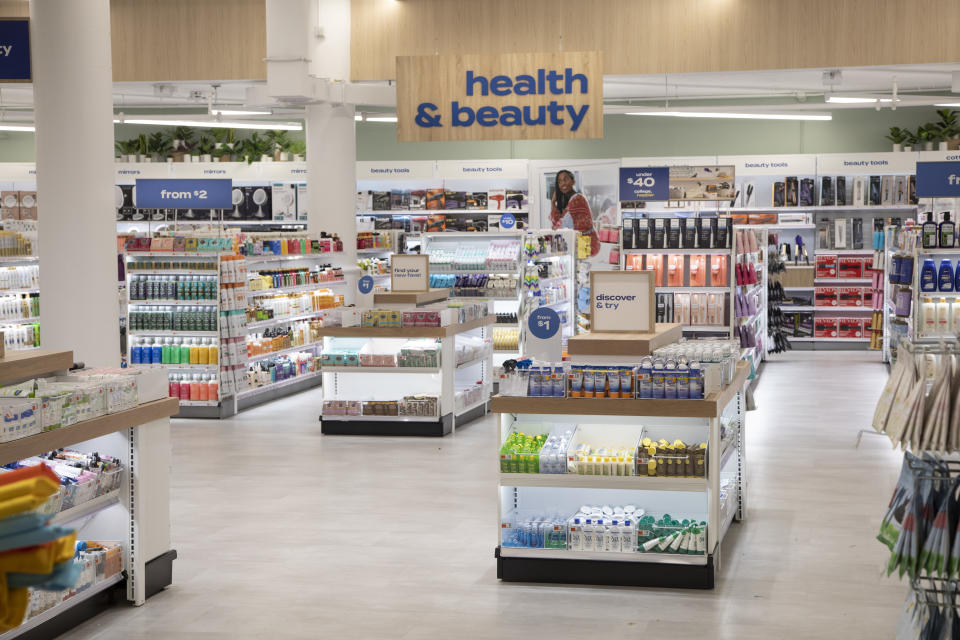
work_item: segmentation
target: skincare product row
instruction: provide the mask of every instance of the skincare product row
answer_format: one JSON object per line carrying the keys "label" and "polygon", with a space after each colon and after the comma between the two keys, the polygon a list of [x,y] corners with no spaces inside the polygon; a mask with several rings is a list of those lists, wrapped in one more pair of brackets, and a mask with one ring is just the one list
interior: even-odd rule
{"label": "skincare product row", "polygon": [[539,258],[568,254],[570,248],[565,237],[559,233],[552,234],[550,233],[529,233],[524,236],[523,245],[523,255],[526,260],[535,260]]}
{"label": "skincare product row", "polygon": [[684,325],[717,326],[725,326],[727,322],[727,293],[657,293],[655,297],[656,305],[656,322],[679,323]]}
{"label": "skincare product row", "polygon": [[246,310],[247,321],[251,323],[269,320],[280,320],[286,317],[297,316],[343,305],[343,296],[334,294],[328,290],[319,290],[298,294],[271,296],[258,296],[252,299],[254,305]]}
{"label": "skincare product row", "polygon": [[295,353],[257,361],[249,366],[247,372],[247,378],[250,388],[261,387],[309,374],[318,372],[320,368],[320,358],[314,354],[306,353]]}
{"label": "skincare product row", "polygon": [[40,302],[38,293],[29,295],[12,295],[0,296],[0,322],[5,322],[39,317],[39,306]]}
{"label": "skincare product row", "polygon": [[139,275],[130,277],[129,288],[129,300],[134,301],[152,301],[156,300],[179,301],[193,301],[197,300],[214,301],[218,298],[218,285],[216,276],[199,276],[155,275],[147,276]]}
{"label": "skincare product row", "polygon": [[218,378],[216,374],[203,374],[199,373],[169,374],[169,396],[185,401],[215,402],[219,401]]}
{"label": "skincare product row", "polygon": [[440,358],[440,345],[435,339],[411,339],[397,347],[396,341],[387,341],[369,340],[360,348],[334,347],[324,350],[320,357],[322,366],[337,367],[359,366],[364,367],[401,367],[434,368],[439,366]]}
{"label": "skincare product row", "polygon": [[517,297],[519,280],[516,275],[506,274],[430,274],[430,288],[451,288],[450,297],[508,297],[513,298]]}
{"label": "skincare product row", "polygon": [[460,242],[452,246],[436,243],[429,248],[429,261],[431,270],[444,271],[472,271],[509,272],[518,270],[521,245],[520,238],[510,238],[506,239],[495,239],[480,243],[471,241]]}
{"label": "skincare product row", "polygon": [[302,321],[293,323],[286,327],[279,327],[266,329],[261,333],[253,333],[248,336],[246,344],[249,357],[264,355],[294,347],[311,345],[320,339],[319,333],[323,326],[319,321]]}
{"label": "skincare product row", "polygon": [[322,265],[312,268],[303,267],[274,270],[259,270],[255,272],[248,272],[250,279],[248,284],[250,291],[261,291],[286,287],[337,282],[343,281],[344,277],[341,268],[328,265]]}
{"label": "skincare product row", "polygon": [[389,233],[369,232],[357,232],[356,248],[364,250],[369,249],[375,249],[390,250],[392,247],[391,235]]}
{"label": "skincare product row", "polygon": [[170,306],[132,307],[128,312],[128,321],[130,330],[134,332],[165,331],[217,331],[217,307],[210,305],[205,306]]}
{"label": "skincare product row", "polygon": [[343,241],[335,234],[328,234],[322,231],[319,238],[311,237],[304,233],[276,232],[269,233],[243,233],[241,237],[239,249],[246,257],[253,258],[265,256],[282,256],[315,255],[343,251]]}
{"label": "skincare product row", "polygon": [[429,417],[438,416],[439,399],[433,396],[405,396],[401,401],[370,401],[348,400],[327,400],[323,401],[322,416],[335,416],[339,415],[352,416],[406,416]]}
{"label": "skincare product row", "polygon": [[216,275],[217,267],[217,261],[213,259],[203,259],[192,257],[140,257],[131,255],[126,265],[126,270],[133,273],[146,272],[153,272],[162,273],[166,271],[209,271],[212,275]]}
{"label": "skincare product row", "polygon": [[133,339],[130,351],[131,364],[194,365],[218,364],[218,341],[214,338],[157,338]]}
{"label": "skincare product row", "polygon": [[27,265],[0,269],[0,289],[35,289],[39,288],[39,267],[35,265]]}

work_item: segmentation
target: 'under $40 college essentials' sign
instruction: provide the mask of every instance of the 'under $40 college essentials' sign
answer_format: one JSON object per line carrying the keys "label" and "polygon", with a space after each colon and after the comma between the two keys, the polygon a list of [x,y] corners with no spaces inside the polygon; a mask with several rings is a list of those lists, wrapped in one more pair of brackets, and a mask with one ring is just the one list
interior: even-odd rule
{"label": "'under $40 college essentials' sign", "polygon": [[603,134],[602,101],[602,58],[600,52],[559,52],[448,56],[397,56],[398,141],[435,141],[513,139],[574,139],[601,138]]}

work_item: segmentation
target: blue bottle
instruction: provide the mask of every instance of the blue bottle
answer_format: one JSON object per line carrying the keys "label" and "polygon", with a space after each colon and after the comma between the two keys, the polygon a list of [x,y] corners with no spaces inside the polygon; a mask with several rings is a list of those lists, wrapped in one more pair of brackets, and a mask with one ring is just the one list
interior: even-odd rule
{"label": "blue bottle", "polygon": [[131,364],[142,364],[142,353],[143,349],[139,342],[134,342],[134,343],[131,349]]}
{"label": "blue bottle", "polygon": [[950,259],[943,259],[941,262],[938,275],[938,283],[939,291],[944,292],[952,292],[954,289],[954,273]]}
{"label": "blue bottle", "polygon": [[954,273],[954,291],[960,291],[960,260],[958,260],[956,269]]}
{"label": "blue bottle", "polygon": [[920,276],[920,288],[922,292],[937,292],[937,274],[933,259],[928,259],[924,260]]}
{"label": "blue bottle", "polygon": [[162,364],[162,345],[159,340],[160,339],[156,339],[151,349],[152,352],[151,357],[151,364]]}

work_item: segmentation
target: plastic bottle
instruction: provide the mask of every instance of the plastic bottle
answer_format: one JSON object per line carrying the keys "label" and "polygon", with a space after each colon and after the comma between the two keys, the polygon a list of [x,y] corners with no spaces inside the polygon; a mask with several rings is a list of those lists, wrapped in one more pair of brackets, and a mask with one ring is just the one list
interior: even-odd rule
{"label": "plastic bottle", "polygon": [[182,339],[180,347],[180,353],[179,364],[190,364],[190,348],[188,339]]}
{"label": "plastic bottle", "polygon": [[169,397],[180,398],[180,387],[179,380],[176,374],[170,374],[168,379],[169,389],[168,393]]}
{"label": "plastic bottle", "polygon": [[955,243],[955,223],[950,220],[950,213],[946,211],[943,215],[943,220],[939,226],[939,247],[944,248],[953,248]]}
{"label": "plastic bottle", "polygon": [[571,551],[583,551],[583,534],[581,524],[581,518],[578,516],[574,516],[569,526],[568,546]]}
{"label": "plastic bottle", "polygon": [[217,342],[214,338],[209,338],[210,342],[208,360],[210,364],[219,364],[218,355],[218,349]]}
{"label": "plastic bottle", "polygon": [[182,374],[180,377],[180,399],[184,401],[189,401],[191,398],[191,386],[187,374]]}
{"label": "plastic bottle", "polygon": [[631,520],[627,519],[621,524],[620,531],[620,552],[634,552],[636,549],[636,542],[637,540],[634,528]]}
{"label": "plastic bottle", "polygon": [[189,364],[199,364],[199,347],[196,343],[196,338],[190,338],[189,357]]}
{"label": "plastic bottle", "polygon": [[199,378],[200,378],[199,374],[193,374],[192,379],[189,384],[190,387],[189,398],[192,401],[199,401],[200,397],[200,391],[199,389],[200,385]]}
{"label": "plastic bottle", "polygon": [[202,339],[200,344],[198,347],[198,364],[202,364],[205,365],[209,363],[209,347],[205,339]]}
{"label": "plastic bottle", "polygon": [[155,338],[152,346],[151,361],[152,364],[162,364],[163,361],[162,356],[162,344],[160,338]]}
{"label": "plastic bottle", "polygon": [[583,551],[588,552],[592,552],[596,550],[595,543],[595,531],[592,522],[592,518],[588,517],[584,519],[582,527],[582,538],[583,542],[582,547]]}
{"label": "plastic bottle", "polygon": [[208,384],[208,400],[215,402],[219,401],[219,392],[217,378],[216,374],[212,374],[209,379]]}
{"label": "plastic bottle", "polygon": [[952,266],[952,261],[949,259],[942,259],[940,265],[938,275],[938,290],[942,292],[952,292],[954,289],[954,272]]}
{"label": "plastic bottle", "polygon": [[928,258],[924,260],[920,276],[920,288],[922,292],[933,292],[937,291],[937,273],[933,258]]}
{"label": "plastic bottle", "polygon": [[922,225],[922,248],[936,248],[938,243],[938,227],[937,223],[933,221],[933,212],[926,212],[926,220]]}
{"label": "plastic bottle", "polygon": [[201,401],[207,401],[209,398],[209,389],[207,379],[205,375],[201,375],[199,379],[198,388],[198,399]]}
{"label": "plastic bottle", "polygon": [[138,339],[134,339],[131,341],[130,358],[131,364],[142,364],[142,348]]}

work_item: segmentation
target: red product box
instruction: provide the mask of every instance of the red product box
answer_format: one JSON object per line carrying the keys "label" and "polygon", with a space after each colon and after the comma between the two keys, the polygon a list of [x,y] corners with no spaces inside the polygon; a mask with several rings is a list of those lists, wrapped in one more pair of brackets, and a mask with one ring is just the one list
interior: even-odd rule
{"label": "red product box", "polygon": [[872,327],[872,318],[868,317],[869,318],[862,319],[862,324],[863,336],[868,337],[871,335]]}
{"label": "red product box", "polygon": [[868,257],[862,257],[862,271],[865,277],[870,277],[870,275],[873,271],[873,257],[872,256]]}
{"label": "red product box", "polygon": [[867,308],[872,306],[874,293],[875,292],[868,288],[862,288],[862,293],[863,307]]}
{"label": "red product box", "polygon": [[838,278],[844,278],[859,279],[864,277],[864,260],[860,257],[841,257],[838,263]]}
{"label": "red product box", "polygon": [[835,287],[815,287],[814,307],[833,307],[838,306],[838,289]]}
{"label": "red product box", "polygon": [[815,276],[818,278],[838,278],[838,256],[834,255],[817,255],[815,259]]}
{"label": "red product box", "polygon": [[846,338],[862,338],[864,334],[863,318],[848,318],[842,317],[837,319],[837,337]]}
{"label": "red product box", "polygon": [[860,287],[842,287],[838,289],[838,306],[845,307],[863,307],[864,303],[863,295],[864,289]]}
{"label": "red product box", "polygon": [[838,337],[838,320],[839,319],[819,316],[815,316],[814,321],[814,337],[819,338],[833,338]]}

